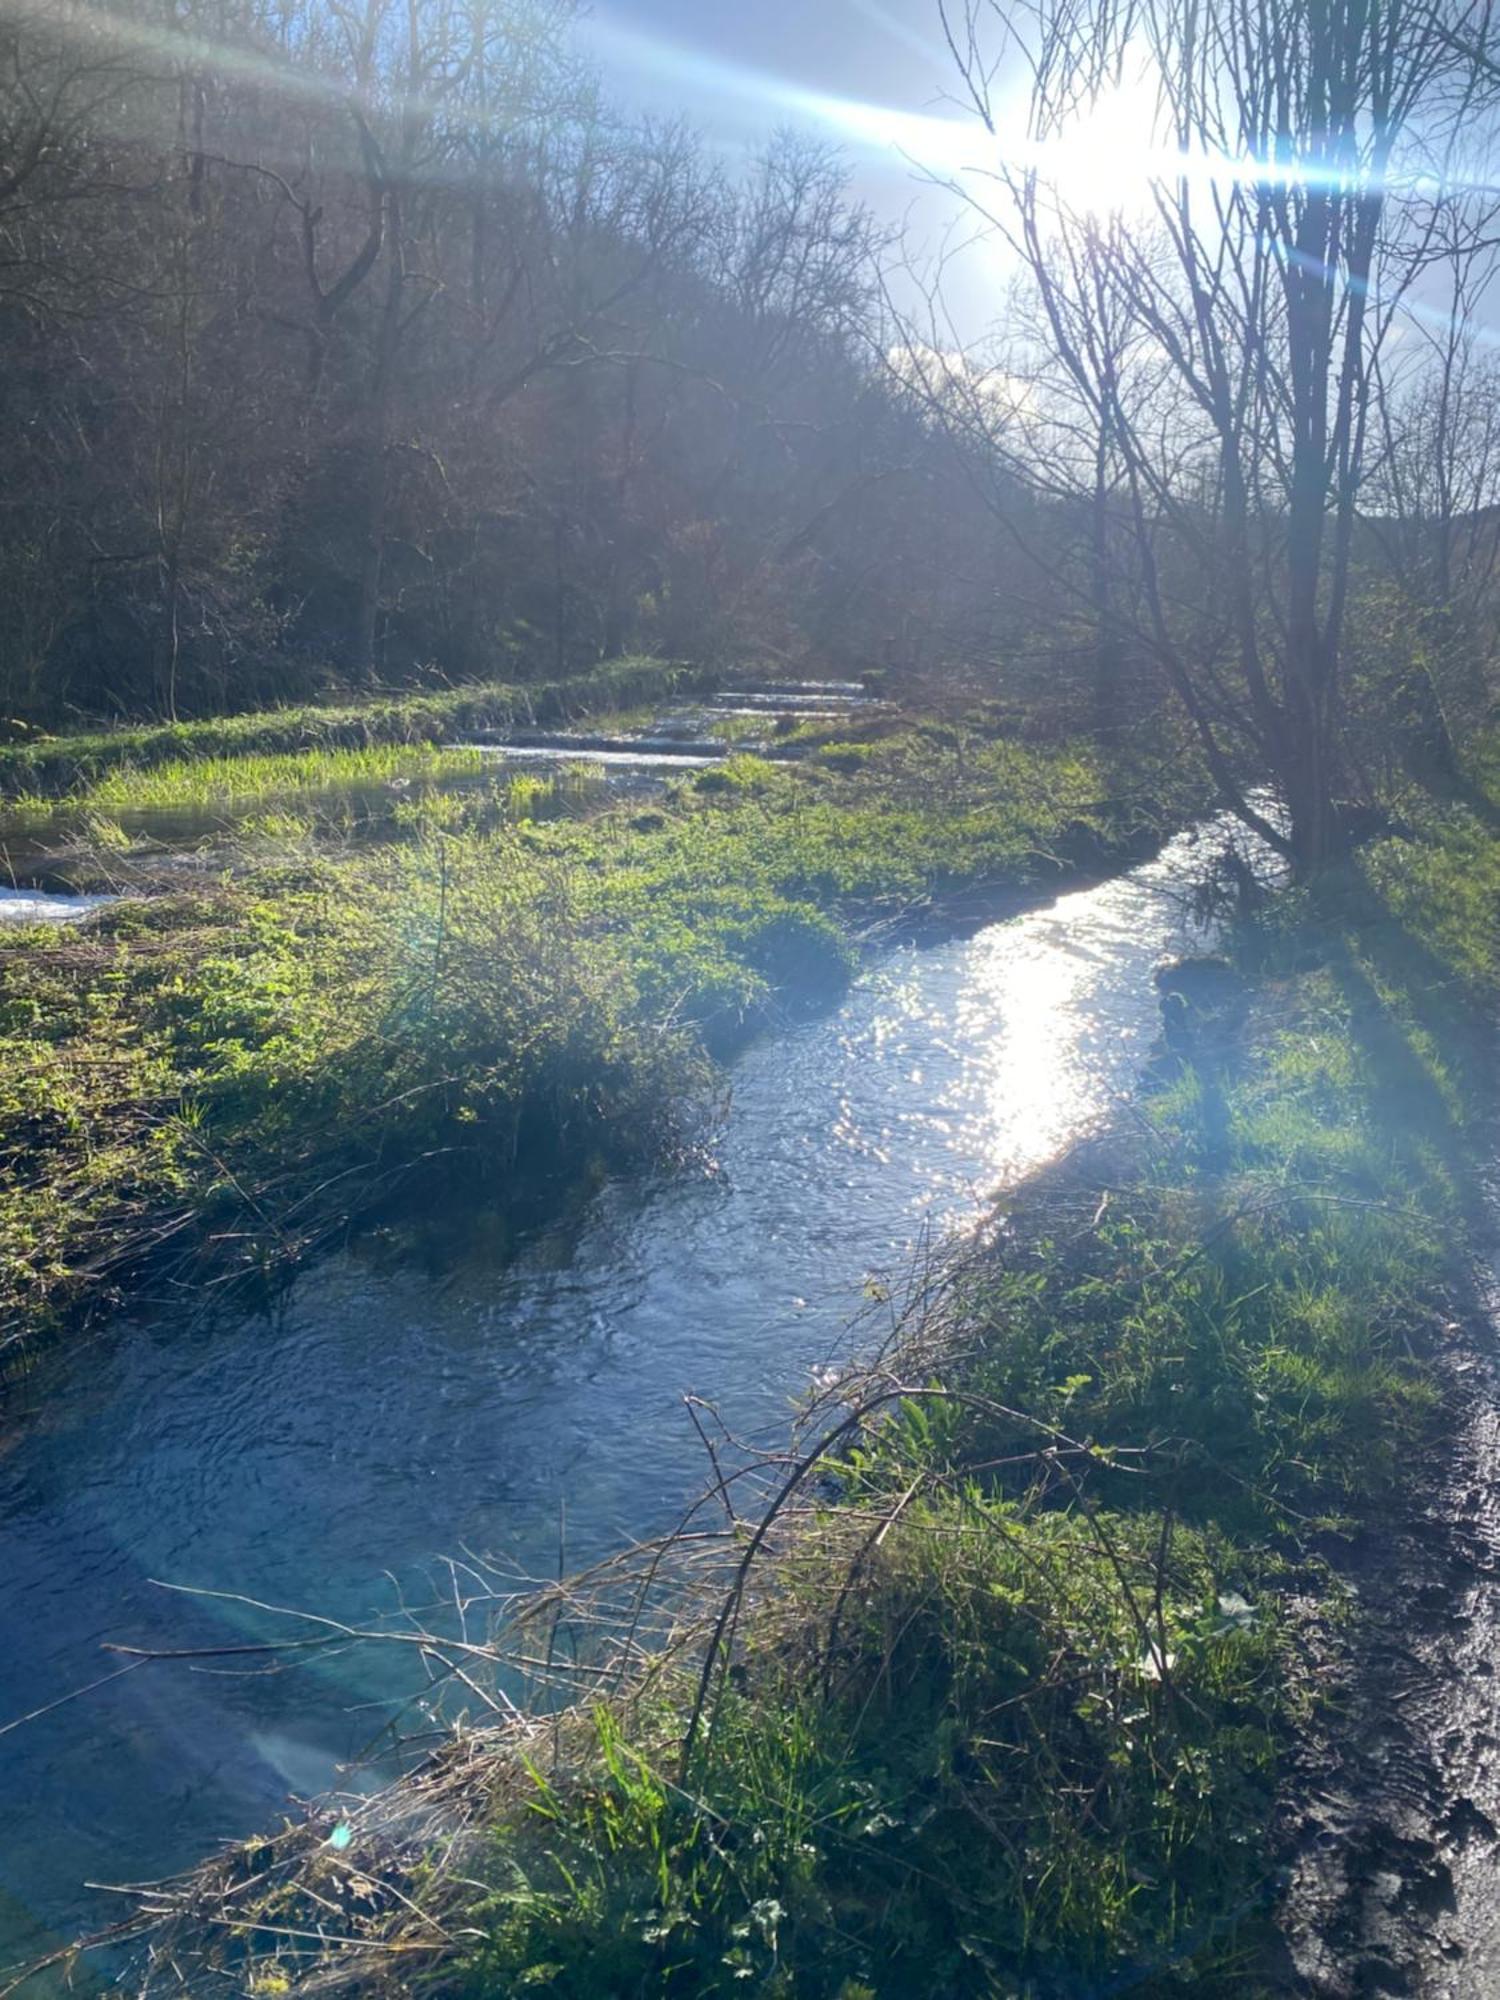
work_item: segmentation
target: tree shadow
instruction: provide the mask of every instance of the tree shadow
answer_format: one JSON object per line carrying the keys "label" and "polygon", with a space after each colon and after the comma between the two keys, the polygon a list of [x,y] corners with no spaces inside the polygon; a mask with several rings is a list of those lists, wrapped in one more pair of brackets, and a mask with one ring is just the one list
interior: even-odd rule
{"label": "tree shadow", "polygon": [[1408,774],[1439,804],[1465,807],[1490,833],[1500,832],[1500,805],[1466,767],[1445,723],[1440,722],[1435,729],[1424,730],[1403,744],[1402,762]]}
{"label": "tree shadow", "polygon": [[1162,1020],[1162,1046],[1155,1070],[1162,1082],[1191,1075],[1195,1085],[1192,1142],[1197,1165],[1207,1176],[1216,1177],[1228,1171],[1232,1156],[1232,1116],[1227,1087],[1230,1078],[1243,1062],[1242,1032],[1248,1009],[1248,990],[1240,973],[1222,958],[1185,958],[1161,969],[1156,976]]}
{"label": "tree shadow", "polygon": [[1464,1146],[1462,1114],[1413,1035],[1419,1029],[1437,1062],[1450,1073],[1452,1089],[1463,1092],[1465,1079],[1481,1073],[1484,1032],[1454,972],[1402,922],[1362,877],[1343,883],[1319,933],[1319,947],[1348,1010],[1351,1033],[1369,1063],[1374,1079],[1377,1105],[1399,1151],[1411,1160],[1428,1147],[1449,1163],[1459,1158]]}

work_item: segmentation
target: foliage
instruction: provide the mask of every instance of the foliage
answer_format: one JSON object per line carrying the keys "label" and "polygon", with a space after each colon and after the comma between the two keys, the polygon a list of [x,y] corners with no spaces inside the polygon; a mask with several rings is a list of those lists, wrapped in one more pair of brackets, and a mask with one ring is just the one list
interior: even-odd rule
{"label": "foliage", "polygon": [[1153,1522],[1126,1523],[1108,1551],[1081,1513],[1033,1511],[971,1485],[911,1505],[862,1567],[834,1641],[827,1620],[847,1551],[836,1519],[810,1531],[822,1541],[822,1565],[797,1552],[794,1595],[776,1608],[794,1634],[750,1653],[748,1691],[724,1696],[707,1749],[685,1774],[661,1715],[635,1718],[648,1750],[626,1739],[609,1711],[599,1711],[597,1753],[582,1784],[535,1773],[531,1805],[496,1829],[490,1873],[497,1887],[465,1913],[485,1933],[454,1981],[460,1993],[764,1994],[817,1996],[1002,1993],[1080,1990],[1145,1952],[1172,1958],[1195,1923],[1254,1886],[1252,1856],[1230,1845],[1267,1801],[1277,1638],[1264,1618],[1224,1614],[1220,1556],[1191,1535],[1176,1538],[1161,1626],[1169,1646],[1168,1686],[1120,1588],[1117,1564],[1148,1582],[1157,1559]]}

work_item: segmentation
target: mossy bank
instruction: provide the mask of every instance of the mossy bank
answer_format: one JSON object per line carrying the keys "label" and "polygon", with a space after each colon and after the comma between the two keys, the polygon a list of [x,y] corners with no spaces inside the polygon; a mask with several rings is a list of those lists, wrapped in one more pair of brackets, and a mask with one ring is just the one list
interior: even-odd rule
{"label": "mossy bank", "polygon": [[927,912],[963,892],[988,899],[1057,881],[1069,867],[1130,853],[1152,838],[1152,776],[1125,782],[1084,751],[1025,749],[962,726],[904,731],[781,766],[743,755],[714,766],[646,811],[626,805],[577,822],[475,824],[459,799],[414,799],[397,842],[356,854],[268,827],[220,873],[171,894],[121,902],[73,932],[10,930],[0,962],[0,1154],[7,1170],[0,1205],[0,1337],[13,1343],[116,1295],[130,1273],[163,1258],[268,1276],[418,1176],[485,1195],[689,1145],[712,1094],[712,1061],[782,1006],[839,990],[872,923]]}

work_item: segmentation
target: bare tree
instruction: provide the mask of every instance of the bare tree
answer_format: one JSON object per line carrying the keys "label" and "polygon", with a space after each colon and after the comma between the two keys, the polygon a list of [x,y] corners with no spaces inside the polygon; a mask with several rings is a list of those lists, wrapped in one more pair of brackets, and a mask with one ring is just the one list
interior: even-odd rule
{"label": "bare tree", "polygon": [[1462,202],[1445,203],[1434,235],[1443,255],[1418,311],[1412,314],[1407,349],[1382,367],[1381,452],[1374,484],[1371,526],[1410,604],[1480,638],[1476,625],[1497,573],[1496,509],[1500,507],[1500,368],[1485,319],[1500,268],[1495,237],[1474,232]]}
{"label": "bare tree", "polygon": [[[1128,531],[1109,540],[1115,576],[1106,604],[1096,563],[1085,568],[1083,588],[1120,636],[1164,671],[1232,808],[1309,876],[1342,857],[1349,832],[1338,802],[1358,782],[1345,753],[1343,652],[1360,509],[1380,439],[1381,355],[1441,251],[1438,221],[1482,234],[1492,198],[1464,195],[1448,168],[1491,102],[1488,78],[1463,43],[1482,7],[1399,0],[1378,9],[1353,0],[1047,0],[1023,7],[974,0],[946,26],[968,100],[993,141],[993,160],[960,183],[965,200],[1011,249],[1030,284],[1040,335],[1011,364],[1027,392],[989,426],[996,451],[1023,480],[1043,465],[1050,490],[1076,497],[1096,525],[1112,510]],[[1119,163],[1127,194],[1108,206],[1069,197],[1060,157],[1103,92],[1139,78],[1156,111],[1139,160]],[[1003,80],[1024,76],[1028,124],[1019,142],[1002,117]],[[1286,818],[1260,811],[1250,794],[1259,778],[1275,782]]]}
{"label": "bare tree", "polygon": [[876,231],[828,152],[783,134],[740,173],[710,161],[685,127],[635,123],[610,110],[569,34],[570,0],[0,0],[0,420],[9,474],[0,493],[0,705],[16,721],[197,711],[305,696],[343,682],[568,671],[622,648],[825,663],[840,673],[993,657],[1000,605],[992,525],[967,509],[962,456],[871,368]]}

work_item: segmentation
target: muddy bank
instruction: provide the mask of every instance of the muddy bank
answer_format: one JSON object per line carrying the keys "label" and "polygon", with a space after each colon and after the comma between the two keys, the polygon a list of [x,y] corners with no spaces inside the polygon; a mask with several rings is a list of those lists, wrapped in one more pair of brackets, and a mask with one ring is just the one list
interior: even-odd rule
{"label": "muddy bank", "polygon": [[1410,1995],[1415,2000],[1475,2000],[1500,1992],[1500,1340],[1500,1189],[1491,1179],[1480,1190],[1477,1249],[1454,1273],[1450,1315],[1434,1324],[1424,1359],[1442,1393],[1442,1422],[1433,1444],[1408,1468],[1406,1503],[1362,1524],[1350,1542],[1327,1547],[1335,1573],[1352,1595],[1347,1613],[1325,1621],[1309,1606],[1309,1632],[1336,1697],[1301,1747],[1284,1825],[1289,1879],[1282,1919],[1289,1954],[1284,1990],[1340,2000],[1375,1994]]}

